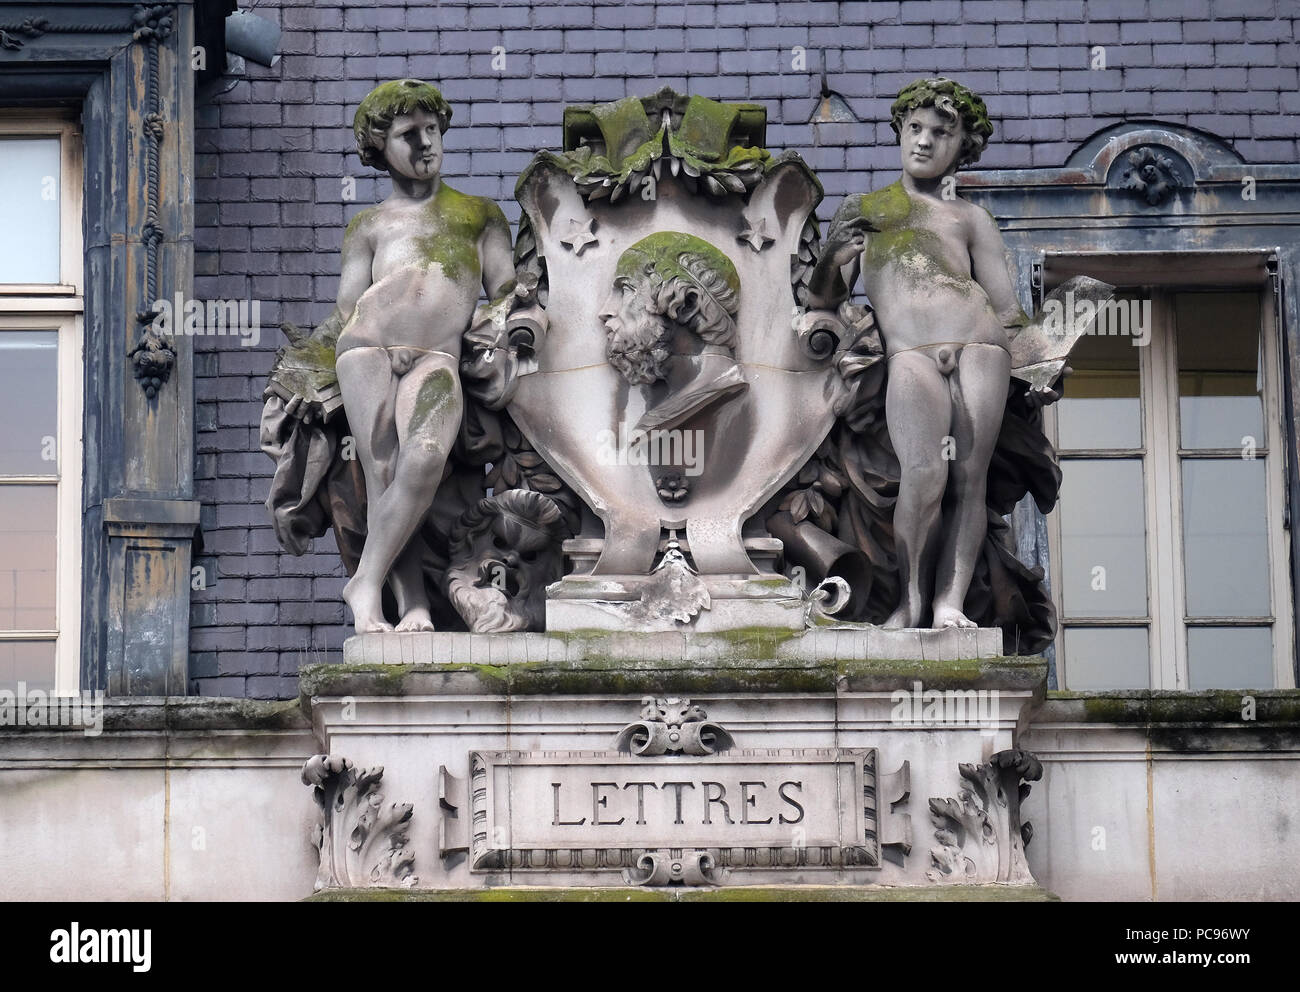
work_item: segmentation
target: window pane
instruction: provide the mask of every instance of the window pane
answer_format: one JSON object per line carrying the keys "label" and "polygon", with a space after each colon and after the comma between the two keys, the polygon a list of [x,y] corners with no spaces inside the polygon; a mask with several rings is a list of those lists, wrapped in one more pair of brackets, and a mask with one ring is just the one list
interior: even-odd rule
{"label": "window pane", "polygon": [[1141,460],[1063,459],[1063,482],[1060,499],[1062,582],[1063,614],[1072,617],[1143,617],[1147,615],[1147,555],[1145,509]]}
{"label": "window pane", "polygon": [[12,331],[0,330],[0,476],[57,475],[56,449],[58,384],[57,377],[57,331]]}
{"label": "window pane", "polygon": [[1265,498],[1265,459],[1184,459],[1182,463],[1182,493],[1187,615],[1193,617],[1238,616],[1262,617],[1270,615],[1268,531]]}
{"label": "window pane", "polygon": [[1187,631],[1189,689],[1194,690],[1217,689],[1274,688],[1272,630],[1268,628],[1189,627]]}
{"label": "window pane", "polygon": [[56,507],[57,487],[53,485],[0,485],[0,630],[53,630],[56,626]]}
{"label": "window pane", "polygon": [[0,283],[58,283],[60,268],[59,242],[60,214],[58,198],[60,191],[60,143],[58,138],[0,138],[0,230],[6,234],[0,240]]}
{"label": "window pane", "polygon": [[1099,628],[1067,627],[1063,634],[1067,673],[1068,689],[1078,691],[1114,689],[1144,689],[1150,687],[1150,672],[1148,656],[1148,635],[1146,627],[1124,628]]}
{"label": "window pane", "polygon": [[1134,345],[1134,336],[1092,335],[1079,339],[1068,362],[1074,373],[1064,379],[1062,398],[1057,405],[1058,440],[1060,449],[1083,448],[1136,448],[1142,446],[1139,364],[1140,349]]}
{"label": "window pane", "polygon": [[1260,364],[1260,313],[1258,296],[1253,293],[1178,293],[1175,301],[1179,379],[1179,415],[1182,448],[1240,448],[1244,438],[1254,438],[1256,446],[1263,446],[1262,383]]}
{"label": "window pane", "polygon": [[54,687],[55,669],[55,641],[0,641],[0,688],[16,690],[18,681],[25,682],[27,690],[51,691]]}

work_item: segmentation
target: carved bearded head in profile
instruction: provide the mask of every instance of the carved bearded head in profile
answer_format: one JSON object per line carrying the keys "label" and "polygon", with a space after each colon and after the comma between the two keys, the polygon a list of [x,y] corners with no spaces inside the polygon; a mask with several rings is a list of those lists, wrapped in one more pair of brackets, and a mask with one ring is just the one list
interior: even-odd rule
{"label": "carved bearded head in profile", "polygon": [[449,598],[472,632],[481,633],[544,629],[546,584],[561,578],[561,543],[569,534],[560,509],[548,496],[514,488],[483,499],[463,514],[452,531],[447,581]]}
{"label": "carved bearded head in profile", "polygon": [[628,248],[619,259],[611,291],[598,314],[607,331],[607,360],[630,385],[646,385],[665,378],[667,363],[673,353],[673,338],[680,328],[692,333],[704,344],[733,350],[737,339],[736,320],[741,282],[734,266],[727,256],[704,240],[681,232],[656,232]]}

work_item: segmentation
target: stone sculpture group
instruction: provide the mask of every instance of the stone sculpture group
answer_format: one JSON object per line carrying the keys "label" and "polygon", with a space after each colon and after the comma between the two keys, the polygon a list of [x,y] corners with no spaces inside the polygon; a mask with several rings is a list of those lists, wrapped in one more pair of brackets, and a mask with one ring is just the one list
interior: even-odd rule
{"label": "stone sculpture group", "polygon": [[[954,171],[977,160],[993,130],[982,100],[951,79],[919,79],[900,92],[890,119],[901,145],[902,179],[883,189],[845,198],[821,241],[815,214],[822,188],[800,157],[764,148],[764,109],[671,92],[567,109],[563,152],[540,152],[517,182],[522,215],[515,241],[497,204],[458,192],[441,179],[442,141],[453,112],[435,87],[413,79],[381,84],[358,107],[354,130],[362,162],[390,175],[393,193],[347,225],[336,311],[310,335],[289,326],[266,392],[261,445],[278,463],[268,502],[281,544],[299,554],[331,526],[350,578],[344,593],[359,631],[787,628],[813,624],[1001,628],[1018,653],[1036,653],[1052,641],[1056,619],[1039,570],[1017,560],[1006,516],[1028,493],[1044,513],[1055,503],[1062,476],[1041,426],[1041,405],[1054,400],[1075,335],[1052,334],[1021,311],[993,216],[955,194]],[[859,278],[871,308],[849,300]]]}

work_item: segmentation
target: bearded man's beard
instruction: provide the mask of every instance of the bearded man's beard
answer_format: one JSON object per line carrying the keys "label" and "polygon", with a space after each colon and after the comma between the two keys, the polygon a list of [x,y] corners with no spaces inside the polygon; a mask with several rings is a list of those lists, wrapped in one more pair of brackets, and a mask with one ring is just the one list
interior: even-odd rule
{"label": "bearded man's beard", "polygon": [[528,630],[534,620],[540,630],[541,611],[536,608],[531,595],[525,599],[508,597],[505,592],[490,583],[479,585],[480,571],[478,560],[472,559],[459,566],[453,565],[446,570],[448,599],[474,633],[496,633]]}
{"label": "bearded man's beard", "polygon": [[608,335],[606,354],[609,363],[630,385],[649,385],[665,377],[665,366],[672,354],[669,347],[670,329],[665,322],[651,317],[632,328]]}

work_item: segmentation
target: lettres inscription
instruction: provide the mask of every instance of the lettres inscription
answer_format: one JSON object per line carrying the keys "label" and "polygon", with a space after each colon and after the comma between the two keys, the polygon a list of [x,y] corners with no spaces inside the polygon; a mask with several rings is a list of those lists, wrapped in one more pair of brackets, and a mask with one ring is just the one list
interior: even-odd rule
{"label": "lettres inscription", "polygon": [[503,869],[598,870],[631,867],[646,850],[697,849],[715,851],[722,865],[748,867],[879,865],[874,749],[733,749],[721,755],[643,759],[616,752],[472,752],[470,756],[474,814],[472,868],[478,872]]}

